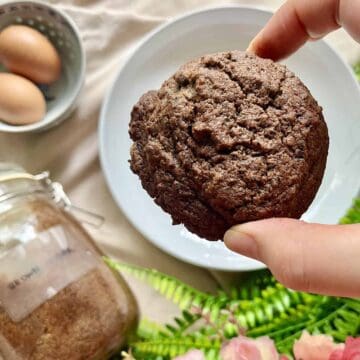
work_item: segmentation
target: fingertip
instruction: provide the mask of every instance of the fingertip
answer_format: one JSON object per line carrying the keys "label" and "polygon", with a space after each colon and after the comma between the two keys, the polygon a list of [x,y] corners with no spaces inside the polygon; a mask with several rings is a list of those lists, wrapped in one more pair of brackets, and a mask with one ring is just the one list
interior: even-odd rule
{"label": "fingertip", "polygon": [[236,251],[237,233],[235,226],[225,232],[223,239],[225,246],[229,249],[233,251]]}
{"label": "fingertip", "polygon": [[243,228],[240,224],[231,228],[225,233],[224,238],[224,242],[227,248],[233,251],[246,256],[256,259],[258,259],[258,253],[257,244],[255,238],[249,234],[243,231]]}
{"label": "fingertip", "polygon": [[251,53],[256,55],[256,51],[255,40],[254,38],[250,43],[246,50],[246,52]]}
{"label": "fingertip", "polygon": [[249,44],[248,49],[247,47],[246,52],[265,58],[266,56],[267,55],[265,50],[267,50],[263,48],[266,47],[266,42],[264,42],[263,35],[263,30],[261,30],[251,41]]}
{"label": "fingertip", "polygon": [[247,49],[246,48],[246,52],[250,53],[262,58],[269,59],[276,61],[280,59],[280,57],[274,49],[270,46],[268,46],[268,42],[267,41],[263,39],[262,32],[260,32],[250,43]]}
{"label": "fingertip", "polygon": [[294,219],[282,218],[271,218],[234,226],[225,233],[224,240],[225,244],[229,249],[238,253],[258,260],[266,264],[278,280],[286,286],[295,290],[316,292],[328,295],[353,296],[359,296],[359,275],[360,268],[358,260],[360,252],[359,240],[360,236],[360,225],[325,225],[308,223]]}

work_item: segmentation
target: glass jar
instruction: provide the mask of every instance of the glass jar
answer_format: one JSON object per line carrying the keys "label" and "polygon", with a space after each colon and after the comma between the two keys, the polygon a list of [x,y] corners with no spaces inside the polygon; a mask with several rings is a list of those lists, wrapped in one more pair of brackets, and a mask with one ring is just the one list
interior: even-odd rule
{"label": "glass jar", "polygon": [[27,173],[19,167],[0,164],[0,359],[11,360],[51,360],[104,359],[124,344],[137,325],[138,309],[134,297],[122,277],[108,268],[101,259],[102,255],[91,238],[76,219],[69,213],[69,203],[59,184],[51,182],[47,173],[34,176]]}

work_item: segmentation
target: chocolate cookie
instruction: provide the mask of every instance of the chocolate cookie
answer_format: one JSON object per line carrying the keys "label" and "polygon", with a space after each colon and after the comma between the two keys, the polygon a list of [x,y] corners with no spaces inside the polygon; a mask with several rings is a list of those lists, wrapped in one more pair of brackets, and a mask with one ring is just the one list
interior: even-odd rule
{"label": "chocolate cookie", "polygon": [[306,210],[312,201],[320,185],[325,168],[328,149],[328,133],[321,109],[304,84],[283,65],[238,51],[203,56],[184,65],[156,91],[150,91],[142,96],[131,112],[130,132],[133,143],[131,150],[131,168],[140,178],[144,188],[161,208],[171,214],[174,224],[184,224],[191,232],[210,240],[222,239],[225,231],[233,225],[254,220],[272,217],[286,217],[299,218]]}

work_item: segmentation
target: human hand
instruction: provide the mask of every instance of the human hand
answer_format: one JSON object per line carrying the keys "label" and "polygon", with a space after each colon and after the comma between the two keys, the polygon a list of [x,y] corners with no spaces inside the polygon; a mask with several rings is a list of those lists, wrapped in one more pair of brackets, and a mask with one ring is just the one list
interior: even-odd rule
{"label": "human hand", "polygon": [[[309,224],[301,221],[290,219],[268,219],[235,226],[226,233],[224,239],[226,246],[232,250],[263,262],[270,268],[276,278],[286,286],[298,290],[330,295],[360,297],[360,224],[352,225],[331,225]],[[260,56],[276,60],[286,57],[298,49],[308,40],[321,38],[331,31],[343,26],[355,40],[360,41],[360,0],[289,0],[283,5],[251,43],[248,50]]]}
{"label": "human hand", "polygon": [[319,39],[337,28],[342,27],[356,40],[360,42],[360,0],[288,0],[274,15],[259,34],[253,40],[249,46],[248,51],[255,53],[261,57],[270,58],[276,61],[293,53],[307,41]]}
{"label": "human hand", "polygon": [[270,269],[275,277],[286,286],[295,290],[338,296],[360,297],[360,224],[348,225],[329,225],[311,224],[292,219],[274,218],[270,219],[257,221],[235,226],[226,232],[224,239],[226,246],[232,250],[265,263]]}

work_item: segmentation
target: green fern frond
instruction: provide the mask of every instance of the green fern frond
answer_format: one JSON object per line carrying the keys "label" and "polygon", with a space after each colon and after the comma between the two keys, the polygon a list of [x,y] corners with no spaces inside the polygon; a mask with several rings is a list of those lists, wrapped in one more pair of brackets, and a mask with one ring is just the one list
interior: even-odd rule
{"label": "green fern frond", "polygon": [[209,294],[200,291],[182,282],[174,277],[164,274],[154,269],[150,269],[142,268],[132,265],[120,263],[104,256],[104,261],[112,268],[117,271],[127,273],[132,275],[136,278],[143,281],[148,284],[169,300],[173,301],[181,310],[185,309],[189,310],[192,306],[198,306],[200,307],[209,306],[215,301],[215,297]]}
{"label": "green fern frond", "polygon": [[180,336],[186,334],[187,331],[199,320],[200,316],[199,314],[193,314],[186,310],[183,310],[181,316],[177,317],[174,318],[175,325],[171,325],[167,324],[166,327],[169,332],[170,332],[172,336]]}
{"label": "green fern frond", "polygon": [[348,211],[346,214],[340,221],[341,224],[351,224],[360,223],[360,198],[358,198],[354,200],[353,205]]}
{"label": "green fern frond", "polygon": [[354,66],[354,70],[357,77],[360,82],[360,62],[358,63]]}
{"label": "green fern frond", "polygon": [[324,297],[324,304],[316,309],[313,314],[309,316],[310,320],[305,323],[303,327],[294,332],[291,335],[277,341],[275,340],[277,347],[281,352],[288,353],[292,348],[294,341],[301,336],[302,331],[306,329],[311,333],[319,333],[331,335],[337,341],[342,342],[349,336],[354,336],[359,335],[360,325],[360,301],[334,298]]}
{"label": "green fern frond", "polygon": [[137,359],[148,359],[153,356],[160,356],[165,359],[172,359],[172,358],[185,353],[192,349],[198,349],[203,351],[207,360],[219,360],[219,352],[221,345],[220,340],[205,338],[199,338],[190,334],[189,336],[183,336],[178,338],[156,339],[148,341],[141,341],[130,344],[133,350],[134,348],[134,354]]}
{"label": "green fern frond", "polygon": [[279,283],[275,283],[273,286],[269,286],[260,292],[260,295],[250,300],[246,300],[234,301],[230,304],[230,308],[241,326],[249,330],[272,321],[280,316],[285,316],[295,308],[299,306],[311,306],[319,299],[314,295],[292,291],[286,288]]}
{"label": "green fern frond", "polygon": [[[356,336],[360,334],[360,300],[320,296],[290,290],[277,282],[267,269],[250,275],[240,288],[233,288],[229,295],[220,290],[215,296],[197,290],[172,277],[155,270],[118,263],[112,259],[104,258],[111,268],[131,274],[149,284],[160,293],[183,309],[182,315],[176,318],[174,323],[163,326],[155,324],[147,320],[141,322],[138,332],[138,339],[130,345],[137,360],[168,360],[189,350],[195,348],[203,350],[207,359],[218,359],[221,344],[224,339],[236,336],[245,328],[247,336],[254,337],[269,335],[275,342],[279,351],[290,356],[294,341],[301,336],[302,331],[306,329],[311,333],[324,333],[333,336],[335,340],[342,342],[348,336]],[[340,222],[344,224],[360,223],[360,199],[356,199],[352,207]]]}
{"label": "green fern frond", "polygon": [[168,336],[171,334],[167,331],[169,330],[164,326],[158,323],[152,321],[144,317],[143,317],[140,322],[137,331],[137,337],[142,339],[147,340],[155,338],[159,338],[163,336]]}
{"label": "green fern frond", "polygon": [[217,296],[197,290],[190,286],[171,276],[165,274],[153,269],[142,268],[132,265],[120,263],[104,256],[104,261],[113,269],[120,272],[128,273],[138,279],[143,281],[159,292],[162,295],[179,306],[181,310],[191,311],[195,309],[201,309],[202,313],[210,314],[209,315],[212,321],[216,320],[222,308],[224,308],[230,301],[228,296],[223,293]]}
{"label": "green fern frond", "polygon": [[270,286],[273,286],[276,282],[270,271],[266,269],[260,270],[249,274],[240,287],[233,287],[230,291],[230,298],[236,300],[250,300],[261,295],[261,291]]}
{"label": "green fern frond", "polygon": [[[225,338],[231,338],[238,335],[240,327],[246,328],[248,336],[253,337],[267,335],[274,339],[280,351],[286,354],[290,353],[294,340],[300,336],[302,331],[306,328],[311,333],[315,332],[326,333],[333,336],[337,341],[343,341],[348,335],[355,335],[359,332],[360,306],[360,301],[331,298],[289,290],[274,280],[274,285],[270,287],[270,279],[259,286],[258,296],[250,300],[231,300],[223,293],[219,296],[215,296],[198,292],[195,297],[192,288],[176,280],[176,287],[183,289],[182,294],[191,300],[186,302],[189,308],[196,306],[201,309],[201,316],[207,316],[210,323],[202,326],[200,330],[191,332],[192,338],[203,339],[212,338],[219,342]],[[161,328],[155,328],[147,321],[140,326],[138,335],[141,341],[133,344],[134,349],[144,349],[142,344],[157,344],[170,339],[184,338],[188,329],[200,318],[200,314],[193,314],[188,311],[183,311],[183,315],[175,319],[175,324],[169,324]],[[154,286],[161,293],[168,294],[167,287],[163,285],[162,279],[166,279],[166,283],[173,289],[172,278],[157,271],[152,271],[148,269],[142,269],[137,274]],[[133,271],[135,267],[119,264],[112,261],[112,267],[118,270],[126,268]],[[176,347],[172,350],[178,355],[182,347]],[[182,303],[175,296],[175,303]],[[185,293],[190,288],[190,296]],[[174,290],[169,297],[173,299]],[[197,302],[191,303],[192,297]],[[203,298],[199,301],[199,293]],[[234,318],[230,322],[230,317]],[[158,353],[163,357],[163,353]]]}

